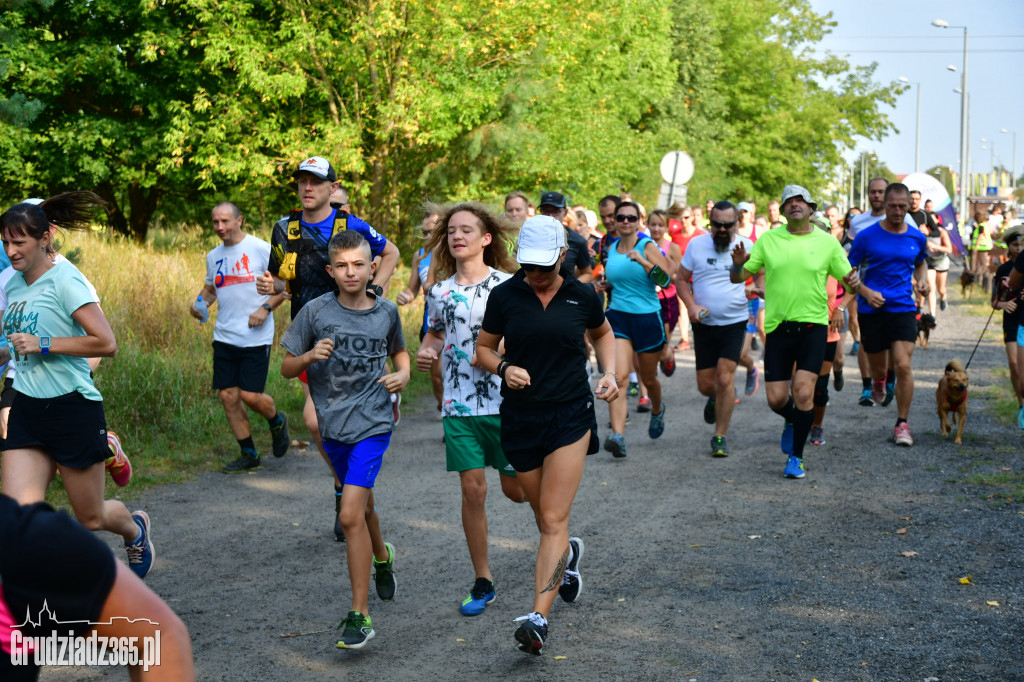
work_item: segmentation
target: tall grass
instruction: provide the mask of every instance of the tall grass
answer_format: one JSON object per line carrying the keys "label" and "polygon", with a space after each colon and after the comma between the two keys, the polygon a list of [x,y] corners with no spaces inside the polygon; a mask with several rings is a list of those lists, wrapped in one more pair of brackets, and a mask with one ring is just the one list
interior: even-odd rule
{"label": "tall grass", "polygon": [[[103,395],[108,427],[118,433],[134,467],[133,481],[126,492],[131,496],[152,485],[184,480],[201,471],[217,470],[238,452],[216,391],[211,388],[214,308],[209,323],[199,324],[187,311],[205,281],[205,253],[219,241],[196,231],[158,232],[147,246],[94,233],[68,235],[61,246],[95,286],[118,343],[118,356],[102,361],[96,373],[96,385]],[[279,370],[284,353],[278,343],[290,320],[288,303],[275,311],[275,336],[266,391],[289,416],[292,439],[309,440],[301,416],[304,395],[297,381],[284,380]],[[418,346],[418,332],[422,319],[422,298],[412,305],[400,309],[407,346],[413,357]],[[250,413],[253,437],[261,454],[270,451],[270,436],[263,418]],[[430,391],[428,378],[414,369],[403,407],[414,410],[412,397]],[[407,264],[393,278],[391,298],[404,287],[409,271]],[[63,504],[62,492],[55,486],[52,502]]]}

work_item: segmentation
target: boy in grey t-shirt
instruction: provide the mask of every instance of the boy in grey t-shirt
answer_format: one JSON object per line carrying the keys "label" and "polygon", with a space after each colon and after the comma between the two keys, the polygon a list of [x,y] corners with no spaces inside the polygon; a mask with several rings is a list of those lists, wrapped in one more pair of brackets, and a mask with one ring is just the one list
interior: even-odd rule
{"label": "boy in grey t-shirt", "polygon": [[[374,635],[367,607],[371,552],[377,592],[382,601],[393,600],[396,584],[393,572],[394,546],[383,541],[375,509],[372,489],[395,423],[389,394],[400,392],[410,380],[410,365],[396,304],[368,293],[366,288],[375,268],[367,241],[357,232],[347,230],[333,236],[328,246],[329,270],[338,287],[337,293],[327,293],[304,306],[280,342],[287,352],[281,368],[283,377],[292,378],[306,370],[324,447],[343,489],[340,517],[347,541],[347,555],[352,592],[352,606],[341,626],[343,632],[337,648],[362,648]],[[397,371],[386,374],[386,361],[390,357]]]}

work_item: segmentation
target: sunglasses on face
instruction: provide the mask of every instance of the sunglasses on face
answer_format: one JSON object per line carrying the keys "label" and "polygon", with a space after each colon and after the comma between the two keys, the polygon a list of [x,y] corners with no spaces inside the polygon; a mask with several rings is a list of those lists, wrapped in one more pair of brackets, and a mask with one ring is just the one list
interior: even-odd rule
{"label": "sunglasses on face", "polygon": [[619,222],[637,223],[639,220],[639,216],[635,215],[618,214],[616,217],[616,221]]}
{"label": "sunglasses on face", "polygon": [[538,271],[544,273],[549,273],[555,271],[556,264],[552,264],[547,266],[543,266],[532,264],[521,264],[522,269],[527,272],[531,272]]}
{"label": "sunglasses on face", "polygon": [[732,228],[736,223],[736,221],[726,222],[722,222],[711,220],[710,225],[715,228]]}

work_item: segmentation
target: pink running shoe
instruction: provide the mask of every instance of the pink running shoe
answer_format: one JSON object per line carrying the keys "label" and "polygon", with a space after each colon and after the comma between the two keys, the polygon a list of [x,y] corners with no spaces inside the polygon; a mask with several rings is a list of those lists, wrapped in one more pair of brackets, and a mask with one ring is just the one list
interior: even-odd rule
{"label": "pink running shoe", "polygon": [[120,441],[115,432],[107,430],[107,437],[108,446],[114,455],[106,459],[105,466],[112,479],[118,486],[123,487],[127,485],[130,481],[132,476],[132,467],[130,461],[122,449]]}
{"label": "pink running shoe", "polygon": [[903,422],[894,428],[894,438],[895,444],[902,446],[912,446],[914,442],[910,432],[907,422]]}

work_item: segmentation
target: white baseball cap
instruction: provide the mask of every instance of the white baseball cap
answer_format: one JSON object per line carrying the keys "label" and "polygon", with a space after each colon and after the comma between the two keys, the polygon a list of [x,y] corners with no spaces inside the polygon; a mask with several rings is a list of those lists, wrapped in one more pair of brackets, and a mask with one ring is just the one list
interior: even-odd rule
{"label": "white baseball cap", "polygon": [[299,167],[291,176],[296,179],[300,173],[307,172],[317,177],[333,182],[337,180],[336,171],[326,159],[322,157],[315,156],[306,159],[301,163]]}
{"label": "white baseball cap", "polygon": [[566,245],[565,229],[561,222],[550,216],[538,215],[525,220],[519,234],[517,254],[517,261],[521,264],[526,264],[542,266],[549,266],[556,263]]}

